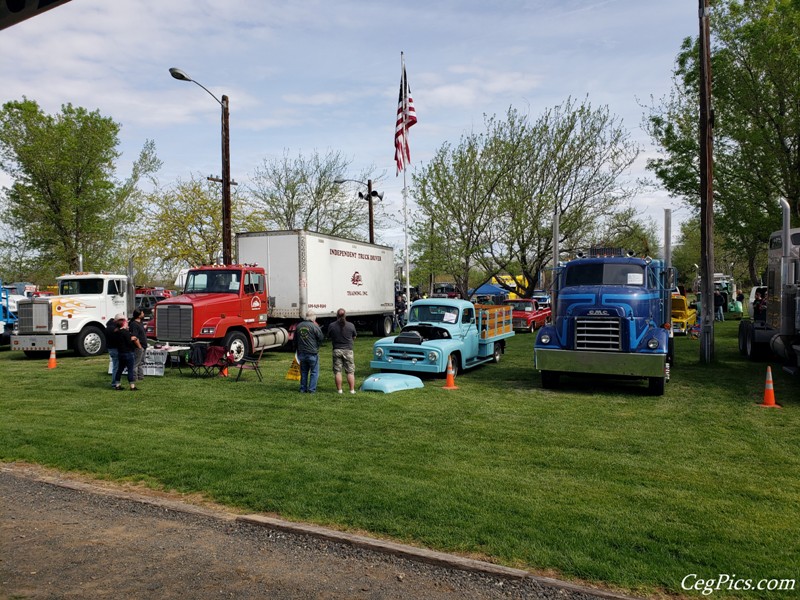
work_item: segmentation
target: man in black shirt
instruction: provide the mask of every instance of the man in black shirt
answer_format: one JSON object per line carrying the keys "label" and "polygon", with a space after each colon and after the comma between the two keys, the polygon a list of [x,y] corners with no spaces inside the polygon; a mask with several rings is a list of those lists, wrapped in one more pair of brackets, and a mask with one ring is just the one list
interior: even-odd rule
{"label": "man in black shirt", "polygon": [[355,371],[353,347],[354,340],[357,336],[355,326],[346,319],[346,311],[341,307],[337,312],[337,320],[329,325],[327,333],[332,342],[333,348],[333,370],[338,394],[342,394],[342,370],[345,371],[351,394],[355,394]]}

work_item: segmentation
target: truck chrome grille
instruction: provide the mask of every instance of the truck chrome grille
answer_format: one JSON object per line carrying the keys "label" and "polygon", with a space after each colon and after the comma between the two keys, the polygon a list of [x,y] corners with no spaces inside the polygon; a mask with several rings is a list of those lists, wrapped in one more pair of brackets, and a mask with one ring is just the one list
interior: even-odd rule
{"label": "truck chrome grille", "polygon": [[528,323],[526,319],[522,318],[514,318],[512,321],[512,325],[514,329],[527,329],[528,327]]}
{"label": "truck chrome grille", "polygon": [[158,340],[170,341],[191,342],[192,338],[192,327],[193,307],[190,305],[183,304],[179,305],[158,305],[155,307],[156,315],[156,336]]}
{"label": "truck chrome grille", "polygon": [[34,334],[49,333],[51,329],[51,325],[52,313],[49,301],[25,301],[23,300],[18,303],[17,311],[18,323],[18,330],[20,334]]}
{"label": "truck chrome grille", "polygon": [[591,351],[622,351],[620,318],[597,317],[575,317],[575,349]]}
{"label": "truck chrome grille", "polygon": [[428,351],[420,348],[406,348],[400,349],[389,347],[387,349],[387,356],[397,361],[410,361],[415,359],[419,362],[424,361],[427,352]]}

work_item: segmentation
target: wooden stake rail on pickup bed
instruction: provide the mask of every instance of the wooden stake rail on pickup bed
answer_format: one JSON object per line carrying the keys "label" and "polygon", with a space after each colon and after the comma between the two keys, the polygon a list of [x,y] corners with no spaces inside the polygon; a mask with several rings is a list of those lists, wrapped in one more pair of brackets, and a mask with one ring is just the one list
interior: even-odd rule
{"label": "wooden stake rail on pickup bed", "polygon": [[481,332],[481,339],[491,338],[505,333],[509,333],[513,331],[512,318],[512,306],[477,305],[476,303],[475,308],[478,314]]}

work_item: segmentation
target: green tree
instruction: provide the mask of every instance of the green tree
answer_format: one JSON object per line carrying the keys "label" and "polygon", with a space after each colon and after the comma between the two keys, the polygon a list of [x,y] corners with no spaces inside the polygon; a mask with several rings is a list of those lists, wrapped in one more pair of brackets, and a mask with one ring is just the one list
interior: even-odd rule
{"label": "green tree", "polygon": [[627,207],[611,215],[605,222],[599,234],[593,239],[592,244],[598,246],[621,248],[635,252],[637,255],[655,257],[659,255],[659,243],[658,226],[652,218],[643,219],[638,217],[636,210],[632,207]]}
{"label": "green tree", "polygon": [[485,133],[465,135],[458,147],[442,146],[431,163],[414,178],[416,199],[425,216],[413,229],[420,248],[428,248],[441,254],[462,291],[466,291],[473,266],[479,268],[489,278],[501,272],[524,276],[517,294],[529,296],[542,284],[539,275],[552,259],[552,227],[554,215],[558,214],[560,225],[560,247],[566,251],[591,243],[605,216],[613,213],[633,193],[619,182],[638,154],[638,147],[630,141],[627,132],[607,108],[593,109],[587,99],[580,104],[569,98],[563,104],[547,110],[533,122],[512,108],[503,119],[488,118]]}
{"label": "green tree", "polygon": [[487,252],[490,244],[489,233],[498,214],[497,189],[503,179],[510,171],[517,156],[515,151],[496,142],[506,125],[489,118],[486,133],[471,133],[464,135],[455,147],[446,142],[439,148],[431,161],[413,176],[415,199],[425,217],[417,220],[411,228],[419,248],[438,253],[438,260],[434,261],[431,256],[423,254],[424,260],[432,264],[442,265],[446,273],[452,275],[459,292],[465,298],[470,287],[470,274],[479,261]]}
{"label": "green tree", "polygon": [[[724,0],[715,4],[711,22],[713,38],[712,56],[715,156],[714,181],[715,228],[721,235],[723,250],[745,258],[750,283],[758,282],[758,264],[771,232],[780,226],[779,198],[788,198],[796,214],[800,214],[800,6],[795,0]],[[661,148],[662,157],[648,161],[648,165],[667,190],[684,201],[696,211],[699,207],[698,76],[698,40],[686,39],[676,61],[673,93],[651,109],[645,123],[652,137]]]}
{"label": "green tree", "polygon": [[[248,190],[254,210],[254,218],[261,223],[261,229],[302,229],[354,239],[367,239],[368,215],[364,200],[359,198],[354,187],[335,183],[338,178],[346,179],[350,162],[338,152],[330,151],[324,155],[314,152],[309,158],[299,154],[293,158],[286,151],[280,159],[265,159],[252,176]],[[380,204],[375,202],[375,223],[377,228],[381,221]],[[364,182],[373,178],[368,171],[352,178]]]}
{"label": "green tree", "polygon": [[[135,256],[135,264],[140,280],[172,280],[181,268],[205,264],[214,264],[221,253],[222,231],[222,208],[219,185],[199,176],[192,175],[188,181],[179,180],[166,188],[159,187],[145,196],[142,203],[142,214],[138,216],[138,231],[131,233],[132,244],[128,251]],[[232,194],[232,230],[237,231],[253,230],[255,226],[251,212],[238,194]]]}
{"label": "green tree", "polygon": [[542,284],[538,276],[552,259],[553,244],[552,233],[553,217],[559,215],[559,249],[568,251],[591,244],[604,219],[615,212],[633,194],[633,190],[622,184],[620,180],[638,155],[639,150],[618,118],[611,114],[607,107],[593,108],[588,99],[578,102],[569,97],[564,103],[547,110],[530,126],[517,117],[516,121],[525,125],[524,143],[519,146],[520,154],[515,168],[498,193],[502,217],[495,222],[492,231],[491,260],[503,271],[514,273],[518,267],[525,280],[517,293],[529,297]]}
{"label": "green tree", "polygon": [[3,190],[3,219],[7,229],[4,241],[14,243],[22,238],[27,251],[16,267],[49,279],[66,270],[77,270],[81,254],[86,264],[96,269],[123,267],[125,261],[119,252],[120,236],[133,213],[131,200],[136,197],[138,181],[160,168],[153,142],[147,142],[134,166],[131,176],[124,183],[115,180],[119,125],[98,112],[66,104],[56,116],[44,113],[35,101],[24,99],[5,103],[0,111],[0,166],[13,180],[11,187]]}

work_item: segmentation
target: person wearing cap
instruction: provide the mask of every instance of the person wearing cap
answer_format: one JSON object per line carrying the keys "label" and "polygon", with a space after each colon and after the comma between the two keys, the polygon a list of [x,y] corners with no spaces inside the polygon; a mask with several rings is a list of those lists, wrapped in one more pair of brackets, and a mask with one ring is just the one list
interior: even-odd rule
{"label": "person wearing cap", "polygon": [[324,340],[324,334],[316,322],[316,315],[311,311],[307,311],[305,320],[298,324],[295,330],[295,337],[297,352],[297,359],[300,366],[300,393],[315,393],[319,374],[319,351],[320,345]]}
{"label": "person wearing cap", "polygon": [[117,389],[120,384],[120,380],[118,376],[119,356],[117,344],[117,340],[114,333],[119,326],[120,321],[125,320],[125,314],[119,313],[109,320],[106,324],[106,342],[107,350],[111,360],[111,370],[112,378],[111,385],[113,389]]}

